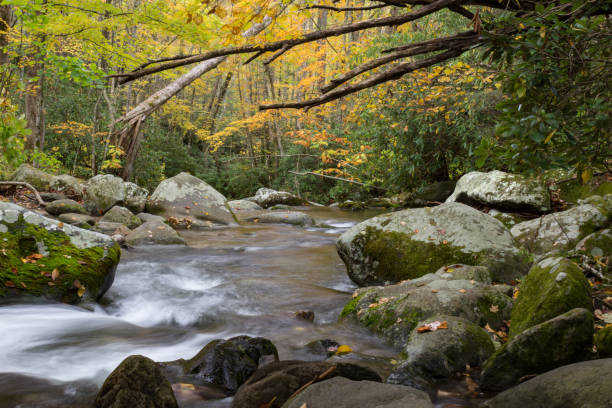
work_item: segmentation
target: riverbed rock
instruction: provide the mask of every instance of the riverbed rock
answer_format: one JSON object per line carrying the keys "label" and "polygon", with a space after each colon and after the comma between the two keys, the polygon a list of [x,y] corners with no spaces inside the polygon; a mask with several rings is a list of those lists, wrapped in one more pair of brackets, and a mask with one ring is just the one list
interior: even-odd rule
{"label": "riverbed rock", "polygon": [[433,408],[430,398],[425,392],[409,387],[369,381],[353,381],[340,376],[328,380],[313,384],[293,398],[283,404],[282,408],[300,408],[304,407],[329,408],[346,408],[365,407],[388,408]]}
{"label": "riverbed rock", "polygon": [[276,211],[278,212],[263,213],[250,217],[245,220],[249,221],[263,223],[281,223],[302,226],[313,226],[315,223],[314,219],[309,215],[301,212],[293,211]]}
{"label": "riverbed rock", "polygon": [[580,205],[565,211],[546,215],[542,217],[517,224],[510,230],[512,234],[520,244],[524,246],[531,252],[537,254],[543,254],[553,251],[559,252],[571,249],[583,238],[592,233],[609,225],[612,202],[612,194],[604,197],[598,196],[591,197]]}
{"label": "riverbed rock", "polygon": [[381,382],[380,376],[370,369],[354,364],[345,363],[311,362],[288,360],[268,364],[258,369],[239,389],[234,398],[232,408],[248,408],[259,407],[266,403],[269,408],[280,408],[294,392],[314,378],[333,368],[326,378],[332,378],[338,376],[357,381],[363,380]]}
{"label": "riverbed rock", "polygon": [[483,366],[480,385],[483,389],[499,391],[515,385],[525,376],[542,373],[561,366],[587,359],[593,344],[593,314],[587,309],[574,309],[566,313],[532,327],[513,337],[490,357]]}
{"label": "riverbed rock", "polygon": [[574,250],[576,255],[583,255],[599,261],[598,264],[602,269],[603,274],[608,275],[612,279],[612,271],[610,263],[610,259],[612,256],[612,229],[604,229],[589,235],[582,239],[576,246]]}
{"label": "riverbed rock", "polygon": [[150,244],[163,245],[185,245],[185,240],[170,226],[158,220],[150,221],[144,223],[125,236],[125,243],[129,246],[137,246]]}
{"label": "riverbed rock", "polygon": [[95,224],[93,228],[94,230],[102,233],[108,235],[112,235],[118,230],[123,229],[123,227],[126,227],[125,224],[118,222],[102,221],[100,220]]}
{"label": "riverbed rock", "polygon": [[155,362],[146,357],[139,355],[134,355],[127,358],[108,376],[97,395],[94,404],[94,408],[179,408],[174,396],[171,385]]}
{"label": "riverbed rock", "polygon": [[146,208],[149,213],[160,215],[177,227],[202,228],[211,228],[221,225],[236,225],[234,217],[227,204],[226,198],[220,193],[205,182],[183,171],[175,176],[162,181],[155,190],[147,202]]}
{"label": "riverbed rock", "polygon": [[50,214],[57,216],[62,214],[67,213],[88,214],[86,210],[82,205],[75,201],[71,199],[64,199],[60,200],[57,200],[50,203],[45,207],[46,211]]}
{"label": "riverbed rock", "polygon": [[352,318],[376,333],[381,335],[398,347],[403,347],[410,337],[413,330],[424,320],[437,315],[447,315],[461,317],[480,326],[488,325],[495,329],[502,327],[503,321],[509,319],[513,301],[508,295],[513,288],[505,285],[487,285],[471,280],[447,280],[433,274],[429,274],[420,278],[394,285],[362,288],[356,290],[351,301],[345,306],[341,314],[341,318]]}
{"label": "riverbed rock", "polygon": [[149,194],[149,191],[131,182],[124,183],[125,191],[125,198],[124,202],[125,206],[132,212],[136,214],[144,211],[145,209],[147,198]]}
{"label": "riverbed rock", "polygon": [[548,189],[543,181],[527,178],[520,175],[506,173],[497,170],[486,173],[474,171],[463,175],[458,181],[453,193],[445,202],[461,202],[472,205],[481,205],[506,211],[523,211],[539,213],[551,211],[550,195]]}
{"label": "riverbed rock", "polygon": [[264,209],[261,206],[254,202],[246,199],[240,200],[233,200],[228,202],[228,204],[233,211],[259,211]]}
{"label": "riverbed rock", "polygon": [[387,382],[394,384],[404,384],[405,378],[409,380],[407,385],[411,385],[413,373],[420,373],[422,378],[439,379],[453,377],[457,374],[466,371],[466,365],[473,367],[480,367],[495,351],[494,345],[487,332],[477,325],[461,317],[442,315],[437,315],[421,321],[419,325],[428,324],[434,322],[447,323],[447,328],[442,328],[432,331],[421,333],[414,328],[401,354],[402,358],[395,367]]}
{"label": "riverbed rock", "polygon": [[126,225],[128,228],[133,229],[141,225],[143,222],[128,209],[124,207],[118,206],[113,206],[100,220],[106,222],[120,223]]}
{"label": "riverbed rock", "polygon": [[83,180],[77,178],[66,174],[61,174],[63,175],[53,176],[50,182],[49,188],[56,191],[64,194],[78,199],[82,199],[83,195]]}
{"label": "riverbed rock", "polygon": [[481,283],[488,284],[492,284],[492,278],[491,273],[487,267],[481,266],[476,266],[460,264],[454,264],[450,265],[446,265],[437,270],[434,274],[441,278],[448,280],[458,279],[469,280],[474,280]]}
{"label": "riverbed rock", "polygon": [[567,365],[547,372],[529,380],[519,385],[501,393],[484,403],[485,408],[514,408],[518,407],[529,408],[543,407],[550,408],[609,408],[612,391],[612,383],[608,374],[612,372],[612,359],[600,359]]}
{"label": "riverbed rock", "polygon": [[143,212],[137,214],[137,216],[143,223],[151,221],[158,221],[163,223],[164,222],[164,218],[160,216],[147,213]]}
{"label": "riverbed rock", "polygon": [[80,228],[84,228],[88,229],[95,224],[95,218],[91,216],[86,214],[70,213],[65,213],[58,216],[58,220],[62,222],[70,224],[76,226]]}
{"label": "riverbed rock", "polygon": [[579,266],[566,258],[555,257],[544,259],[534,265],[519,286],[519,293],[512,311],[511,320],[510,337],[514,337],[528,328],[576,308],[584,308],[592,311],[592,301],[590,285]]}
{"label": "riverbed rock", "polygon": [[456,181],[445,181],[441,182],[436,182],[425,186],[419,189],[404,200],[404,205],[411,208],[418,207],[422,207],[432,205],[435,203],[440,203],[445,201],[454,191],[456,185]]}
{"label": "riverbed rock", "polygon": [[84,196],[85,206],[92,215],[101,215],[115,205],[122,204],[125,199],[125,187],[124,182],[121,178],[108,174],[100,174],[89,179],[84,185]]}
{"label": "riverbed rock", "polygon": [[304,204],[304,201],[295,195],[291,193],[284,191],[277,191],[272,189],[266,188],[259,188],[252,200],[262,207],[267,208],[278,204],[293,205],[300,205]]}
{"label": "riverbed rock", "polygon": [[8,178],[13,181],[24,182],[28,183],[40,191],[45,191],[49,190],[50,185],[53,175],[47,173],[28,164],[24,163]]}
{"label": "riverbed rock", "polygon": [[0,281],[0,296],[9,299],[33,296],[69,303],[76,303],[84,299],[99,299],[112,284],[116,267],[120,257],[120,247],[105,235],[76,227],[41,215],[11,203],[0,202]]}
{"label": "riverbed rock", "polygon": [[516,224],[529,220],[521,214],[516,213],[512,213],[502,212],[495,209],[492,209],[487,213],[502,222],[507,228],[511,228]]}
{"label": "riverbed rock", "polygon": [[181,359],[173,362],[161,363],[164,371],[173,382],[183,382],[201,385],[212,385],[222,390],[228,395],[233,395],[244,382],[262,365],[278,360],[278,353],[273,343],[262,337],[237,336],[227,340],[215,340],[209,343],[195,356],[188,360]]}
{"label": "riverbed rock", "polygon": [[336,244],[339,255],[347,266],[349,277],[360,286],[398,282],[407,279],[412,279],[434,271],[445,265],[456,263],[488,266],[495,281],[508,282],[527,273],[528,263],[526,257],[521,254],[512,236],[502,223],[490,216],[461,203],[446,203],[436,207],[409,209],[375,217],[358,224],[342,234],[338,239]]}

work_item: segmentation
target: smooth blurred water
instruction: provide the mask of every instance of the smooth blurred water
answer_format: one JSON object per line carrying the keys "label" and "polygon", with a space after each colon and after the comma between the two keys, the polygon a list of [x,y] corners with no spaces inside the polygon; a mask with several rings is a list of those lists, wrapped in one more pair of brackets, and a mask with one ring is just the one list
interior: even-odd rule
{"label": "smooth blurred water", "polygon": [[[151,246],[124,251],[113,286],[93,311],[71,306],[56,304],[13,305],[0,307],[0,374],[0,400],[0,407],[34,407],[53,406],[54,397],[65,404],[74,395],[95,395],[95,388],[127,356],[140,353],[157,361],[190,358],[212,339],[244,334],[267,337],[277,345],[281,359],[304,358],[302,347],[313,339],[332,338],[366,354],[391,356],[395,353],[379,339],[357,326],[337,323],[339,313],[355,288],[335,250],[335,240],[340,233],[371,214],[315,208],[308,212],[327,227],[305,229],[287,225],[255,224],[215,231],[185,233],[189,246]],[[314,324],[296,319],[294,313],[302,310],[313,310],[316,316]],[[36,378],[50,381],[45,388]],[[15,397],[17,382],[21,400]]]}

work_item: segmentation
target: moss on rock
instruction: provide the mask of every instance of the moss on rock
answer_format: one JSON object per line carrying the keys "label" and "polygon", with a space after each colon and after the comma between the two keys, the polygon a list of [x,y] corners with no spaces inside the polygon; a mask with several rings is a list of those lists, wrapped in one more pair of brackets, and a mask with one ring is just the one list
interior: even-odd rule
{"label": "moss on rock", "polygon": [[612,326],[609,326],[599,330],[595,334],[594,339],[594,343],[600,356],[605,357],[612,357]]}
{"label": "moss on rock", "polygon": [[547,258],[534,265],[519,287],[519,294],[511,315],[510,338],[514,337],[528,328],[571,310],[575,308],[584,308],[592,311],[591,289],[588,282],[579,266],[568,259],[562,258]]}

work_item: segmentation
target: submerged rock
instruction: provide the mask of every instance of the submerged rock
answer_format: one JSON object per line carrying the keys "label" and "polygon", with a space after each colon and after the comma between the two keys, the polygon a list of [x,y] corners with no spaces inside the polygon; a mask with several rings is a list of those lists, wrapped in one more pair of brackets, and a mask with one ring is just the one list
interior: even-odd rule
{"label": "submerged rock", "polygon": [[380,382],[380,376],[370,369],[358,365],[346,363],[312,362],[289,360],[269,364],[257,370],[240,388],[234,398],[232,408],[248,408],[259,407],[266,403],[269,408],[280,408],[295,391],[313,379],[327,372],[326,378],[343,377],[356,381],[366,380]]}
{"label": "submerged rock", "polygon": [[13,181],[24,182],[28,183],[34,187],[38,190],[45,191],[49,190],[51,181],[53,179],[53,175],[47,173],[28,164],[24,163],[8,178]]}
{"label": "submerged rock", "polygon": [[129,246],[137,246],[149,244],[166,245],[185,245],[185,240],[170,226],[158,220],[153,220],[144,223],[125,236],[125,244]]}
{"label": "submerged rock", "polygon": [[437,315],[447,315],[461,317],[480,326],[488,324],[495,329],[501,328],[504,320],[509,320],[513,300],[507,295],[511,291],[511,287],[504,285],[491,286],[474,281],[462,280],[445,280],[434,274],[430,274],[420,278],[395,285],[357,289],[353,295],[353,299],[346,305],[341,314],[341,318],[353,318],[374,332],[383,336],[398,347],[403,347],[411,336],[412,331],[424,320]]}
{"label": "submerged rock", "polygon": [[466,205],[458,203],[446,203],[436,207],[430,208],[410,209],[375,217],[354,226],[339,237],[336,244],[339,255],[347,266],[349,277],[359,285],[381,284],[415,278],[434,271],[445,265],[457,263],[487,266],[495,280],[505,282],[521,276],[528,271],[527,259],[520,252],[508,230],[497,220]]}
{"label": "submerged rock", "polygon": [[45,208],[48,213],[56,216],[61,214],[68,213],[87,214],[86,209],[82,205],[75,201],[71,199],[63,199],[50,202]]}
{"label": "submerged rock", "polygon": [[315,222],[313,218],[309,215],[301,212],[291,211],[278,211],[276,212],[259,214],[248,218],[245,220],[250,221],[264,223],[282,223],[301,226],[314,226]]}
{"label": "submerged rock", "polygon": [[513,211],[544,212],[550,211],[550,194],[544,182],[513,174],[497,171],[485,173],[475,171],[466,174],[459,179],[453,193],[446,201],[451,202],[462,202],[468,204],[476,204],[483,205],[501,210]]}
{"label": "submerged rock", "polygon": [[305,203],[302,199],[291,193],[283,191],[277,191],[272,189],[266,188],[259,188],[252,200],[262,207],[265,208],[280,204],[291,205],[301,205]]}
{"label": "submerged rock", "polygon": [[588,357],[593,341],[593,316],[591,312],[585,309],[574,309],[566,313],[532,327],[513,337],[490,357],[483,366],[480,385],[483,389],[492,390],[502,390],[517,384],[525,376],[542,373],[560,366],[580,361]]}
{"label": "submerged rock", "polygon": [[118,206],[113,206],[101,219],[101,221],[105,222],[120,223],[126,225],[128,228],[133,229],[141,225],[143,222],[128,209],[124,207]]}
{"label": "submerged rock", "polygon": [[424,378],[433,380],[452,377],[466,370],[466,366],[479,367],[491,356],[495,350],[493,343],[486,331],[478,326],[463,318],[452,316],[438,315],[424,320],[418,324],[428,324],[432,322],[446,322],[448,327],[424,333],[413,330],[408,341],[402,351],[402,360],[398,362],[387,382],[397,384],[413,385],[412,381],[415,373]]}
{"label": "submerged rock", "polygon": [[546,258],[532,267],[528,275],[524,278],[519,287],[519,293],[511,315],[510,337],[514,337],[528,328],[576,308],[584,308],[592,311],[592,301],[590,285],[579,266],[566,258]]}
{"label": "submerged rock", "polygon": [[36,296],[68,303],[75,303],[84,298],[100,298],[112,284],[116,267],[120,257],[120,247],[106,235],[86,230],[45,217],[14,204],[0,202],[0,281],[0,296],[8,299],[32,296]]}
{"label": "submerged rock", "polygon": [[127,358],[108,376],[97,395],[94,404],[94,408],[178,408],[171,385],[155,362],[146,357],[139,355],[135,355]]}
{"label": "submerged rock", "polygon": [[582,362],[564,366],[547,372],[499,394],[484,404],[485,408],[514,408],[519,407],[528,408],[532,407],[561,408],[609,408],[612,391],[612,383],[608,374],[612,372],[612,359],[602,359]]}
{"label": "submerged rock", "polygon": [[171,362],[161,363],[164,371],[174,382],[185,382],[200,385],[211,385],[217,387],[228,395],[234,394],[243,383],[262,365],[278,360],[278,353],[273,343],[262,337],[237,336],[227,340],[215,340],[209,343],[195,356],[188,360],[179,360]]}
{"label": "submerged rock", "polygon": [[434,408],[429,397],[425,392],[410,387],[380,383],[371,381],[354,381],[341,377],[336,377],[331,379],[311,385],[302,392],[282,405],[282,408],[300,408],[304,407],[329,408],[350,408],[361,407],[394,408],[408,407],[413,408]]}
{"label": "submerged rock", "polygon": [[205,182],[187,173],[183,172],[175,176],[162,181],[155,190],[147,202],[146,208],[149,213],[160,215],[177,227],[202,228],[210,228],[221,225],[236,225],[235,219],[227,204],[226,198],[211,186]]}
{"label": "submerged rock", "polygon": [[607,227],[610,221],[610,215],[612,204],[612,194],[604,197],[594,196],[587,201],[578,206],[562,212],[549,214],[540,218],[515,224],[510,231],[516,240],[535,254],[543,254],[553,251],[562,251],[571,249],[583,238],[597,230]]}

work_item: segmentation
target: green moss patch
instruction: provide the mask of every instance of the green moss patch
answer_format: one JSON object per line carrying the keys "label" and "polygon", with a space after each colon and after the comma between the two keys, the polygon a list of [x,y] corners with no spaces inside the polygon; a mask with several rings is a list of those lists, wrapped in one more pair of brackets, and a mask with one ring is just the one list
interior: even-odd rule
{"label": "green moss patch", "polygon": [[0,296],[8,299],[25,295],[39,296],[69,303],[77,303],[84,294],[82,290],[79,297],[79,286],[84,286],[88,294],[94,298],[100,296],[112,280],[112,275],[120,257],[120,249],[117,244],[107,248],[101,247],[79,248],[72,244],[69,237],[61,231],[49,231],[45,228],[29,224],[23,220],[23,215],[14,223],[1,223],[8,231],[0,233],[0,282]]}

